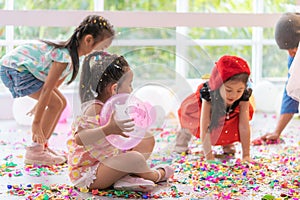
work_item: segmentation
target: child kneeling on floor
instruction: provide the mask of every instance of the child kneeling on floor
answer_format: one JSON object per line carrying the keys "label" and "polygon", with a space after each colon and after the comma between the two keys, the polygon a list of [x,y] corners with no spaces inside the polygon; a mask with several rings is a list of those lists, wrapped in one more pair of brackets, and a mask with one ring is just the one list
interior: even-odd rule
{"label": "child kneeling on floor", "polygon": [[111,145],[105,137],[111,134],[120,135],[126,137],[124,133],[133,131],[133,119],[120,120],[116,121],[114,111],[106,124],[102,126],[100,124],[100,113],[103,106],[106,101],[115,94],[132,92],[132,87],[133,73],[123,56],[113,55],[103,52],[94,52],[87,56],[83,63],[84,67],[80,79],[80,95],[82,106],[82,113],[74,122],[72,126],[72,138],[67,141],[69,153],[68,161],[69,167],[69,176],[73,184],[78,188],[97,189],[105,189],[113,185],[115,189],[123,190],[144,191],[149,191],[153,189],[157,182],[165,181],[174,174],[174,169],[169,166],[159,166],[152,170],[148,165],[146,161],[150,156],[153,150],[155,142],[154,137],[147,132],[146,135],[137,146],[130,150],[123,151]]}
{"label": "child kneeling on floor", "polygon": [[252,91],[247,85],[250,73],[249,67],[246,61],[239,57],[226,55],[217,61],[212,71],[209,81],[203,83],[198,86],[197,91],[186,98],[182,103],[178,111],[181,128],[177,133],[175,151],[180,153],[188,150],[188,144],[192,135],[202,139],[203,149],[206,160],[214,160],[215,156],[212,152],[212,145],[222,145],[224,153],[235,153],[234,142],[241,142],[243,153],[242,158],[247,161],[251,161],[250,156],[250,129],[249,120],[251,120],[253,115],[253,107],[249,101]]}

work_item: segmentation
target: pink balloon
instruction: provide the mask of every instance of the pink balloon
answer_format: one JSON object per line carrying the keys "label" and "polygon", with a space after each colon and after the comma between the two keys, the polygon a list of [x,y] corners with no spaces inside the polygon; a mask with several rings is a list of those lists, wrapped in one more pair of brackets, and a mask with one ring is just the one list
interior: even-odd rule
{"label": "pink balloon", "polygon": [[151,106],[148,102],[148,105],[143,102],[137,98],[126,93],[120,93],[122,94],[117,94],[108,99],[105,104],[104,104],[100,114],[100,125],[105,125],[108,121],[113,111],[116,110],[116,115],[118,115],[116,107],[120,106],[120,107],[124,108],[124,112],[126,117],[134,119],[134,125],[135,123],[134,131],[130,132],[124,133],[130,137],[127,138],[123,137],[123,136],[111,134],[105,138],[114,146],[119,149],[123,150],[127,150],[132,148],[136,146],[143,138],[145,134],[147,129],[151,124],[153,120],[150,115]]}
{"label": "pink balloon", "polygon": [[154,124],[156,117],[157,114],[155,108],[148,102],[144,102],[144,104],[146,108],[146,110],[147,110],[150,117],[149,118],[149,123],[148,127]]}
{"label": "pink balloon", "polygon": [[69,102],[67,98],[66,101],[67,103],[65,108],[62,113],[58,122],[59,123],[67,123],[67,119],[70,117],[72,110],[71,112],[71,107]]}

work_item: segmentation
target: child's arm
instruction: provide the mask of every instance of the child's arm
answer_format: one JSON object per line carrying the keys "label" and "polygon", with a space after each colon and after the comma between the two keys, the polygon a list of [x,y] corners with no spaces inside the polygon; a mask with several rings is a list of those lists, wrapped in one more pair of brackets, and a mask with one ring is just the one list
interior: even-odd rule
{"label": "child's arm", "polygon": [[202,141],[203,149],[205,156],[206,159],[209,160],[214,160],[214,156],[212,152],[210,135],[209,130],[209,126],[211,119],[211,103],[203,99],[202,100],[202,104],[200,122],[200,132]]}
{"label": "child's arm", "polygon": [[249,102],[247,101],[241,101],[239,105],[240,105],[239,124],[239,129],[240,137],[242,148],[243,153],[242,156],[244,160],[249,161],[251,160],[250,155],[250,134],[249,115]]}
{"label": "child's arm", "polygon": [[56,85],[57,88],[59,88],[59,87],[64,81],[66,77],[63,78],[59,80],[58,81]]}
{"label": "child's arm", "polygon": [[[103,126],[95,127],[97,128],[84,129],[79,127],[76,134],[75,135],[75,142],[79,145],[87,145],[92,144],[101,139],[111,134],[115,134],[120,135],[124,137],[128,137],[122,132],[128,132],[133,131],[134,124],[132,123],[133,119],[124,120],[118,121],[116,121],[114,115],[116,114],[113,112],[107,124]],[[85,115],[92,116],[94,116],[100,113],[101,107],[100,105],[90,107],[86,112]]]}

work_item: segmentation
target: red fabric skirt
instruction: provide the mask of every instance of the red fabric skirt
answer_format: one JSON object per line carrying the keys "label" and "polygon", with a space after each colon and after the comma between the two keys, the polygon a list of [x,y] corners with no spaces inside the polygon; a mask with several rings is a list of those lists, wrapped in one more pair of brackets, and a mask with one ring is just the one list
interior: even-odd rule
{"label": "red fabric skirt", "polygon": [[[202,89],[204,82],[198,86],[198,87],[196,92],[188,96],[182,103],[178,111],[179,120],[182,128],[188,129],[191,133],[198,138],[200,138],[200,116],[202,103],[200,100],[200,90]],[[213,129],[211,133],[211,141],[212,145],[223,145],[230,144],[234,142],[240,141],[239,132],[239,105],[234,110],[234,111],[230,113],[229,118],[223,122],[223,126]],[[249,120],[253,118],[254,109],[250,100],[249,103]]]}

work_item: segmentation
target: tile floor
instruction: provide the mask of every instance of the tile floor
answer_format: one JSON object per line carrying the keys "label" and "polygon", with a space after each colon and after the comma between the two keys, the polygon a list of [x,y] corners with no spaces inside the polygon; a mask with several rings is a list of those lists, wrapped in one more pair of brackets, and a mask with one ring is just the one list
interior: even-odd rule
{"label": "tile floor", "polygon": [[[195,139],[190,144],[191,155],[181,155],[172,153],[175,137],[174,130],[177,126],[173,123],[169,123],[171,128],[157,134],[155,149],[149,161],[150,166],[154,166],[159,163],[171,164],[177,169],[173,179],[168,183],[160,184],[154,191],[147,195],[139,193],[115,193],[112,191],[102,191],[96,195],[88,193],[66,190],[70,183],[66,173],[68,167],[64,166],[53,168],[47,171],[45,168],[38,172],[38,168],[30,168],[23,164],[24,147],[28,144],[30,136],[29,132],[30,128],[26,126],[21,126],[12,120],[0,120],[0,161],[1,169],[0,182],[0,199],[29,199],[30,195],[34,199],[51,199],[45,196],[36,197],[41,190],[30,189],[25,192],[23,196],[13,195],[8,192],[14,192],[13,188],[23,187],[36,184],[42,184],[46,187],[52,185],[61,188],[57,190],[65,191],[65,199],[108,199],[141,198],[184,199],[260,199],[267,194],[271,194],[278,199],[282,199],[286,196],[296,199],[300,198],[300,136],[299,132],[300,128],[300,119],[296,116],[288,126],[284,132],[283,137],[286,143],[277,145],[257,146],[252,146],[251,151],[253,159],[259,163],[247,165],[237,161],[240,156],[240,146],[237,144],[238,152],[235,158],[227,158],[226,161],[220,159],[221,163],[218,162],[210,163],[203,161],[201,154],[201,142]],[[256,113],[252,122],[252,138],[255,138],[265,132],[274,128],[276,120],[275,114],[269,113]],[[66,150],[65,143],[69,129],[69,123],[59,124],[56,130],[56,134],[50,139],[50,144],[57,149]],[[59,193],[53,189],[49,196],[57,194],[57,197],[52,197],[52,199],[59,199]],[[21,195],[25,190],[18,191]],[[218,152],[219,148],[214,148]],[[11,185],[12,189],[8,189]]]}

